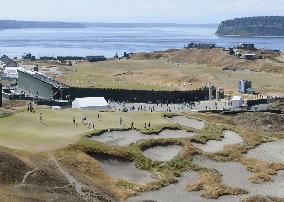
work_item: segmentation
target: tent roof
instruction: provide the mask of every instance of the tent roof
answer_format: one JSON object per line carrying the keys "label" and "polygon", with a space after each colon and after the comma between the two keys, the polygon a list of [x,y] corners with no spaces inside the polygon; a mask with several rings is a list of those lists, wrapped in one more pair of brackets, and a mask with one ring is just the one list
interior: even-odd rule
{"label": "tent roof", "polygon": [[242,97],[240,96],[233,96],[232,100],[238,101],[236,100],[242,100]]}
{"label": "tent roof", "polygon": [[79,106],[82,107],[101,107],[108,106],[108,104],[104,97],[88,97],[84,98],[79,98],[75,99],[74,103],[75,102],[78,102]]}

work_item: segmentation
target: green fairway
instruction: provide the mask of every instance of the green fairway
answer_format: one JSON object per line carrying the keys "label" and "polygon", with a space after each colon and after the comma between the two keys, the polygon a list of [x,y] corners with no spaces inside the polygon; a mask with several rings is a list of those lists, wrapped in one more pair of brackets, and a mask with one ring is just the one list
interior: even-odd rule
{"label": "green fairway", "polygon": [[[166,126],[173,126],[163,117],[163,113],[143,113],[139,112],[135,113],[122,113],[110,112],[100,113],[100,121],[97,116],[98,112],[93,111],[71,110],[72,109],[58,111],[46,109],[42,109],[40,110],[36,110],[35,114],[27,112],[16,113],[16,114],[9,117],[0,119],[0,145],[11,148],[36,152],[52,150],[58,149],[69,145],[78,141],[82,135],[100,130],[109,129],[130,128],[131,121],[134,121],[134,127],[142,131],[144,130],[144,123],[150,121],[152,126],[152,130],[157,131]],[[87,122],[91,122],[95,124],[95,130],[88,128],[88,125],[83,125],[81,120],[85,115],[87,118]],[[44,124],[40,123],[40,114],[42,112]],[[78,125],[73,125],[73,118],[74,116]],[[120,125],[120,118],[123,118],[123,125]]]}

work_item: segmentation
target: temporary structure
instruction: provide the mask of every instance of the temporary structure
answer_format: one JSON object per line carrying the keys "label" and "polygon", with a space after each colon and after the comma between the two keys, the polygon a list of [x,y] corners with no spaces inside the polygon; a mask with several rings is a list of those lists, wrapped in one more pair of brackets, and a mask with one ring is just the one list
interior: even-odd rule
{"label": "temporary structure", "polygon": [[3,77],[9,78],[12,79],[18,79],[18,70],[22,70],[20,71],[25,70],[21,67],[5,67],[4,71],[3,72]]}
{"label": "temporary structure", "polygon": [[72,108],[75,109],[79,109],[96,110],[102,110],[109,109],[109,105],[105,99],[104,97],[87,97],[85,98],[79,98],[75,99],[72,103]]}
{"label": "temporary structure", "polygon": [[232,107],[235,108],[241,108],[243,104],[243,100],[241,96],[233,96],[232,101],[231,99],[232,105]]}
{"label": "temporary structure", "polygon": [[75,99],[72,103],[72,108],[74,109],[78,109],[95,110],[104,110],[109,109],[109,105],[105,99],[104,97],[87,97],[85,98],[79,98]]}

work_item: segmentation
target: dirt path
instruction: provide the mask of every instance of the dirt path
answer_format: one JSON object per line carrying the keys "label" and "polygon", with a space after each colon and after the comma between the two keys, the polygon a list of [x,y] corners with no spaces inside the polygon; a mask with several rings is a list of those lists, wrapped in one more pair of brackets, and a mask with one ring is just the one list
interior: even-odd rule
{"label": "dirt path", "polygon": [[99,201],[108,202],[113,201],[109,199],[101,193],[96,192],[89,187],[83,184],[77,180],[69,173],[65,170],[61,166],[57,160],[53,157],[51,159],[55,164],[59,170],[64,176],[70,185],[74,187],[77,193],[81,196],[83,200],[88,201]]}
{"label": "dirt path", "polygon": [[21,183],[21,185],[24,185],[29,176],[35,172],[39,170],[36,168],[36,169],[29,171],[25,174]]}

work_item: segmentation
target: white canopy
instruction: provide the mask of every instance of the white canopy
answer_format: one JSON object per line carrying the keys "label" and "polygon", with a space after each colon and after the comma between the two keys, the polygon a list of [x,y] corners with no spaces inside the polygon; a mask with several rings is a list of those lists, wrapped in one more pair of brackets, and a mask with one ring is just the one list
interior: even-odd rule
{"label": "white canopy", "polygon": [[232,101],[231,99],[232,105],[232,107],[235,108],[241,108],[243,104],[243,100],[241,96],[233,96]]}
{"label": "white canopy", "polygon": [[242,97],[240,96],[233,96],[232,101],[238,101],[242,100]]}
{"label": "white canopy", "polygon": [[107,109],[109,108],[109,104],[107,102],[104,97],[87,97],[85,98],[79,98],[75,99],[72,103],[72,108],[75,109]]}

